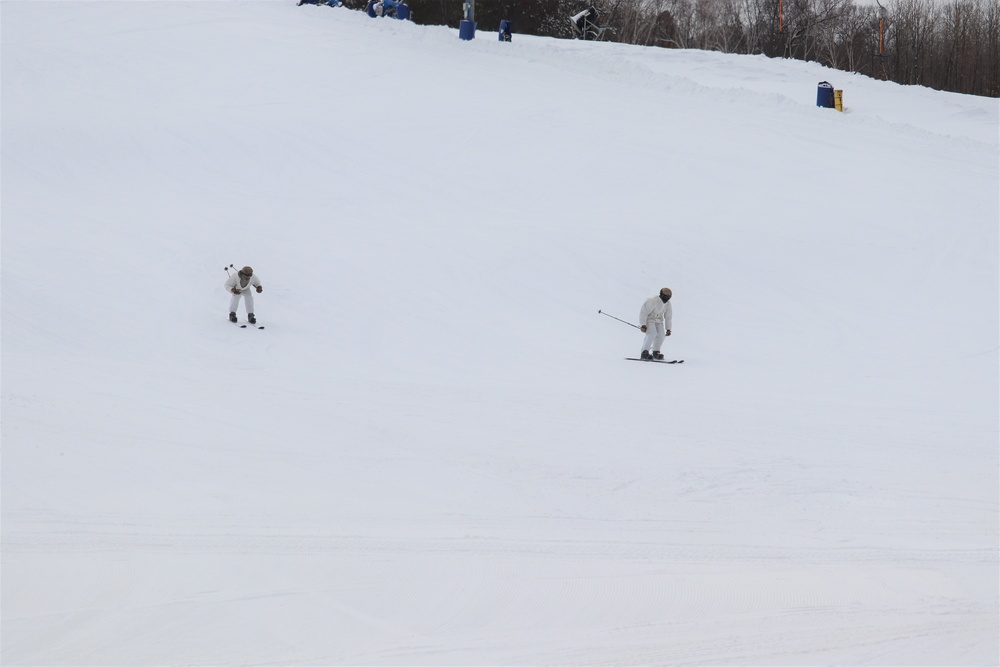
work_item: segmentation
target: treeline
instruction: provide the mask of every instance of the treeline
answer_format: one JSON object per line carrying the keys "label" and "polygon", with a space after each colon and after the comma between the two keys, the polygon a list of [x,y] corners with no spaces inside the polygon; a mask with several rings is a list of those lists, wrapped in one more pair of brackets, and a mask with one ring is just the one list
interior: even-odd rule
{"label": "treeline", "polygon": [[712,50],[733,53],[758,54],[819,62],[832,68],[860,73],[905,84],[915,84],[948,91],[996,97],[1000,96],[1000,0],[952,0],[946,4],[928,0],[887,0],[886,4],[857,5],[851,0],[780,0],[740,0],[599,0],[604,22],[614,28],[617,40],[627,43]]}
{"label": "treeline", "polygon": [[[856,5],[853,0],[511,0],[503,1],[479,0],[474,7],[479,31],[495,31],[502,19],[512,20],[515,33],[571,38],[570,17],[591,5],[599,11],[599,23],[610,28],[604,35],[610,41],[669,48],[689,48],[800,59],[903,84],[914,84],[954,92],[1000,97],[1000,0],[952,0],[944,4],[934,0],[886,0],[881,4]],[[463,15],[463,0],[409,0],[414,22],[457,27]],[[362,8],[365,0],[346,0],[346,5]]]}

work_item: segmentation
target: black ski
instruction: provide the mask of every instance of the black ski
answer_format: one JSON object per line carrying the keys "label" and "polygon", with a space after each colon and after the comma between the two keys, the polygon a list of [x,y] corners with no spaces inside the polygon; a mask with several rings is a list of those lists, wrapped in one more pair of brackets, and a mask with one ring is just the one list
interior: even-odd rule
{"label": "black ski", "polygon": [[626,360],[639,361],[666,364],[675,364],[684,363],[684,360],[664,360],[652,359],[630,358],[626,358]]}

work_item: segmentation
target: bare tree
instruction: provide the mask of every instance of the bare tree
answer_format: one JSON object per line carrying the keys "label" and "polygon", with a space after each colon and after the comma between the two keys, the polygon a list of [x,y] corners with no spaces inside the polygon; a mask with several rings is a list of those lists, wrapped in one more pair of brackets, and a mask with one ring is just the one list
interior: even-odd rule
{"label": "bare tree", "polygon": [[981,49],[985,62],[984,87],[978,94],[988,95],[994,97],[1000,97],[1000,0],[986,0],[983,15],[983,33]]}

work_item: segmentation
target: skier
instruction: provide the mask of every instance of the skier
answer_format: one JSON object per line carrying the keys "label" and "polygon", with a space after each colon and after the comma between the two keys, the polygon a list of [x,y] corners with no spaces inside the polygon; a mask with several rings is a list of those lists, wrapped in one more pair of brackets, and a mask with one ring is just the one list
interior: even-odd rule
{"label": "skier", "polygon": [[245,304],[248,320],[251,324],[256,324],[251,287],[258,293],[262,293],[262,287],[259,278],[253,273],[253,269],[249,266],[245,266],[237,272],[231,275],[224,284],[225,289],[232,294],[229,316],[231,322],[237,322],[236,311],[241,297],[245,298]]}
{"label": "skier", "polygon": [[640,310],[640,330],[646,334],[640,358],[644,360],[661,360],[665,357],[660,351],[664,338],[671,335],[672,306],[669,302],[672,295],[670,288],[665,287],[660,290],[659,294],[648,299],[644,302]]}

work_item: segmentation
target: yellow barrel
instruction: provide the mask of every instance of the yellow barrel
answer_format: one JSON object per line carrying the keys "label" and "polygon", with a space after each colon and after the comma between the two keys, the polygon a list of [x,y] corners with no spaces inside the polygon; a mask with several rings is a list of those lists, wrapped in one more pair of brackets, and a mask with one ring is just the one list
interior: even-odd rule
{"label": "yellow barrel", "polygon": [[837,111],[843,111],[843,90],[834,90],[834,105]]}

